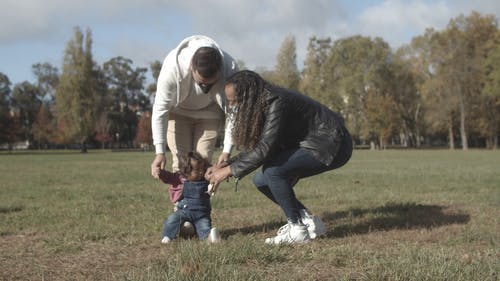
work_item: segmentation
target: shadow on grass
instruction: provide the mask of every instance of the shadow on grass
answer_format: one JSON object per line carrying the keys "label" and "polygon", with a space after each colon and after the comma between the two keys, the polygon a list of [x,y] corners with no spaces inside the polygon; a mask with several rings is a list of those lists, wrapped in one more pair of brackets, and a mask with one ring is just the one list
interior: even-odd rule
{"label": "shadow on grass", "polygon": [[25,208],[22,206],[0,206],[0,214],[5,214],[19,212],[23,210]]}
{"label": "shadow on grass", "polygon": [[[397,229],[408,229],[431,228],[453,224],[466,224],[470,219],[470,215],[459,212],[454,212],[442,206],[434,205],[427,205],[412,203],[389,203],[380,207],[363,209],[359,208],[355,208],[345,211],[326,213],[322,216],[326,223],[333,224],[335,228],[327,233],[327,237],[342,237],[363,234],[376,231],[385,231]],[[351,220],[355,222],[339,225],[335,222],[342,219]],[[361,220],[363,222],[356,222]]]}
{"label": "shadow on grass", "polygon": [[234,235],[238,233],[245,234],[249,234],[261,232],[276,231],[285,223],[281,221],[280,222],[274,221],[276,222],[270,222],[262,224],[254,225],[249,226],[240,228],[235,228],[222,230],[220,234],[223,239],[227,239],[227,237]]}
{"label": "shadow on grass", "polygon": [[[332,238],[339,238],[354,235],[365,234],[376,231],[385,231],[397,229],[409,229],[430,228],[453,224],[465,224],[471,219],[468,214],[450,212],[446,207],[434,205],[425,205],[413,203],[389,203],[380,207],[362,209],[360,208],[354,208],[349,210],[329,213],[324,213],[321,217],[327,224],[334,225],[334,229],[327,233],[327,237]],[[270,222],[262,224],[254,225],[241,228],[228,229],[221,232],[221,237],[226,238],[237,233],[247,234],[261,232],[275,231],[285,222]],[[337,221],[344,219],[353,220],[353,224],[343,224],[339,225]]]}

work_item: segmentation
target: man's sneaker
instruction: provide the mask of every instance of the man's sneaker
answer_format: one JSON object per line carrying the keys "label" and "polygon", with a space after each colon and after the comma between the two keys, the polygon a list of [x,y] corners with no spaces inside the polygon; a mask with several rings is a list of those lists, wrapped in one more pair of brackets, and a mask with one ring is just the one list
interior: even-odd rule
{"label": "man's sneaker", "polygon": [[308,213],[307,210],[303,209],[299,210],[300,216],[301,214],[301,219],[302,223],[306,225],[308,230],[309,236],[312,239],[325,235],[327,230],[325,225],[323,221],[318,217],[314,215]]}
{"label": "man's sneaker", "polygon": [[288,223],[288,227],[284,226],[277,232],[279,232],[277,236],[271,238],[267,238],[265,241],[266,244],[274,244],[272,245],[284,244],[301,243],[308,242],[310,239],[306,225],[300,224],[296,224]]}
{"label": "man's sneaker", "polygon": [[161,243],[163,244],[167,244],[171,242],[172,240],[168,237],[166,236],[162,238]]}
{"label": "man's sneaker", "polygon": [[193,224],[188,221],[185,221],[181,226],[179,232],[179,237],[185,238],[189,238],[195,235],[196,233],[195,229],[193,225]]}
{"label": "man's sneaker", "polygon": [[221,241],[221,239],[218,230],[216,228],[212,228],[210,231],[209,235],[207,239],[209,243],[217,243]]}

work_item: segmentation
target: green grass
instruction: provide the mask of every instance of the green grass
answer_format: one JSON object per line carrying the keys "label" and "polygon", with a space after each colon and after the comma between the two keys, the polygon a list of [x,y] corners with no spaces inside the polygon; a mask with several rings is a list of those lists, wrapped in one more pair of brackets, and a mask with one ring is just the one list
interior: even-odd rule
{"label": "green grass", "polygon": [[251,185],[251,175],[241,180],[237,192],[233,192],[234,182],[224,183],[212,200],[214,225],[218,227],[224,240],[221,244],[211,245],[195,240],[179,239],[168,245],[159,244],[163,221],[173,209],[168,200],[167,187],[149,176],[152,153],[91,151],[86,154],[64,151],[0,153],[0,280],[498,280],[500,269],[500,152],[480,150],[462,151],[432,150],[389,150],[385,151],[355,151],[352,160],[343,168],[300,181],[295,189],[299,199],[315,213],[323,218],[329,229],[327,236],[304,245],[271,247],[264,244],[264,239],[272,235],[285,221],[279,208],[268,201]]}

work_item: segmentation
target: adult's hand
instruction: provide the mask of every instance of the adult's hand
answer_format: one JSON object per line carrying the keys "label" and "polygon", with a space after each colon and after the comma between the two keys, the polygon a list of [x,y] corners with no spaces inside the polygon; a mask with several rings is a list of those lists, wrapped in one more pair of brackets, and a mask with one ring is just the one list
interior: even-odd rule
{"label": "adult's hand", "polygon": [[166,160],[165,155],[163,154],[156,154],[156,155],[151,165],[151,174],[155,179],[159,179],[159,177],[160,171],[164,169],[165,168]]}
{"label": "adult's hand", "polygon": [[210,179],[212,175],[213,171],[214,171],[221,168],[228,166],[228,165],[227,161],[223,161],[223,162],[215,164],[215,165],[209,167],[206,172],[204,176],[207,181],[210,181]]}
{"label": "adult's hand", "polygon": [[232,175],[231,171],[230,166],[227,165],[223,167],[218,167],[214,166],[210,171],[210,184],[212,184],[212,191],[215,193],[220,183],[228,178]]}
{"label": "adult's hand", "polygon": [[227,162],[229,159],[230,154],[228,153],[221,153],[218,159],[217,164],[218,166],[222,164],[223,163]]}

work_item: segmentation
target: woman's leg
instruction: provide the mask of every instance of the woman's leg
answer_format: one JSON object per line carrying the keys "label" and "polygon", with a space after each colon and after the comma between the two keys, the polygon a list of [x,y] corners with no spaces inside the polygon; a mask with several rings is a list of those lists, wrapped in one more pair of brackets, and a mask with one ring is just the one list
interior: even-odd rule
{"label": "woman's leg", "polygon": [[[329,167],[325,165],[313,157],[309,152],[304,149],[298,148],[280,153],[274,158],[263,165],[262,176],[261,180],[259,175],[254,182],[259,184],[261,191],[272,200],[274,198],[274,202],[278,203],[284,212],[288,220],[292,223],[298,223],[300,216],[299,209],[305,209],[302,203],[297,200],[292,185],[294,183],[291,179],[311,176],[329,170]],[[266,182],[266,186],[261,184]]]}
{"label": "woman's leg", "polygon": [[[258,171],[254,176],[252,180],[257,189],[273,202],[279,205],[268,186],[264,178],[264,175],[262,171]],[[290,181],[290,186],[293,188],[298,181],[298,177],[296,177],[289,179]],[[296,205],[297,205],[299,209],[305,209],[304,205],[297,199]]]}

